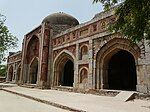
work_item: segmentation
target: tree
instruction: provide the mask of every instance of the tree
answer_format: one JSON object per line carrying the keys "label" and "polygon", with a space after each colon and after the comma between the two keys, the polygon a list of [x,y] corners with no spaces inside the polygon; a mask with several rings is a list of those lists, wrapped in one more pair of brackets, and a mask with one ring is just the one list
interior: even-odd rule
{"label": "tree", "polygon": [[7,69],[6,65],[0,65],[0,76],[6,76],[6,71]]}
{"label": "tree", "polygon": [[99,2],[103,4],[105,10],[109,10],[110,8],[116,6],[114,5],[118,5],[118,6],[115,13],[116,17],[117,18],[115,23],[112,25],[110,25],[110,29],[116,32],[118,32],[118,31],[125,35],[126,37],[131,39],[134,42],[138,42],[144,39],[149,41],[148,42],[150,45],[150,0],[95,0],[92,2],[96,3]]}
{"label": "tree", "polygon": [[8,26],[4,26],[6,25],[4,24],[6,20],[6,17],[0,14],[0,65],[4,58],[4,57],[5,50],[6,52],[9,48],[13,48],[17,46],[17,43],[18,39],[10,33],[7,27]]}

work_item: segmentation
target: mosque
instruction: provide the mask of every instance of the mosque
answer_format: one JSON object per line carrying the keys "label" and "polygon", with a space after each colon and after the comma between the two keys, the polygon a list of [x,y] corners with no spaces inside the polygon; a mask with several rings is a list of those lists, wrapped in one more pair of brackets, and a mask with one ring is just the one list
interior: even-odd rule
{"label": "mosque", "polygon": [[33,86],[39,88],[48,88],[50,89],[56,87],[68,87],[74,89],[87,90],[105,90],[103,89],[117,90],[138,91],[144,93],[150,93],[150,48],[145,40],[142,41],[136,44],[131,44],[131,41],[118,32],[119,33],[108,32],[108,24],[113,23],[116,19],[114,13],[114,9],[110,9],[112,10],[102,12],[95,15],[92,19],[87,22],[80,24],[78,20],[72,16],[68,14],[62,12],[51,14],[44,18],[40,25],[33,29],[29,33],[25,34],[22,45],[22,51],[12,53],[8,56],[7,65],[7,74],[6,81],[10,83],[16,83],[20,85]]}

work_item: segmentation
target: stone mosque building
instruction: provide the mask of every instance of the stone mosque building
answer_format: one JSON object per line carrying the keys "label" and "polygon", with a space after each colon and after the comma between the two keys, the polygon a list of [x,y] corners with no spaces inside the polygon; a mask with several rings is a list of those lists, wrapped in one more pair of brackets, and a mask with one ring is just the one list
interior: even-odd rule
{"label": "stone mosque building", "polygon": [[136,44],[131,44],[131,41],[119,33],[110,33],[108,30],[108,24],[115,22],[114,9],[109,10],[109,11],[96,14],[91,20],[82,24],[79,24],[78,20],[70,15],[62,12],[52,14],[44,18],[41,24],[31,31],[24,36],[22,47],[22,51],[12,53],[8,56],[7,65],[8,68],[6,81],[8,82],[15,83],[28,86],[33,85],[38,88],[68,87],[75,89],[86,90],[102,90],[106,89],[115,90],[120,90],[137,91],[145,93],[150,93],[150,49],[146,43],[146,41],[142,41]]}

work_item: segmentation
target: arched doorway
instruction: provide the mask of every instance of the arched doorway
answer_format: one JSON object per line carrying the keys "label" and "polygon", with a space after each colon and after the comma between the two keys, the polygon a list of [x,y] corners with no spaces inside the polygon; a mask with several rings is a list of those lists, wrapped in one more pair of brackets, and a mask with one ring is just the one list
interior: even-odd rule
{"label": "arched doorway", "polygon": [[134,58],[132,54],[124,50],[121,50],[119,51],[113,55],[111,57],[109,61],[108,62],[108,87],[109,89],[122,90],[136,90],[137,78],[136,73],[136,69],[135,62]]}
{"label": "arched doorway", "polygon": [[75,58],[73,54],[66,50],[64,50],[58,54],[54,61],[53,70],[54,68],[53,81],[53,86],[66,86],[73,87],[74,81],[74,62]]}
{"label": "arched doorway", "polygon": [[127,90],[136,90],[137,81],[136,66],[137,61],[140,56],[140,49],[136,44],[132,44],[131,46],[131,42],[127,39],[121,38],[116,38],[112,39],[101,47],[96,56],[96,69],[95,84],[95,88],[98,89],[108,89]]}
{"label": "arched doorway", "polygon": [[13,75],[13,66],[10,66],[9,69],[8,73],[8,77],[9,81],[12,81]]}
{"label": "arched doorway", "polygon": [[[63,74],[61,78],[63,79],[59,79],[63,81],[61,82],[62,84],[60,85],[65,86],[71,86],[72,87],[73,86],[74,78],[74,66],[72,61],[71,60],[67,60],[69,61],[65,61],[67,62],[65,63],[62,71],[63,71]],[[61,75],[61,74],[60,73],[60,75]]]}
{"label": "arched doorway", "polygon": [[37,80],[38,68],[38,59],[36,57],[32,62],[30,66],[30,69],[29,80],[31,84],[36,84]]}
{"label": "arched doorway", "polygon": [[18,82],[20,80],[20,76],[21,66],[20,64],[17,69],[17,76],[16,81]]}

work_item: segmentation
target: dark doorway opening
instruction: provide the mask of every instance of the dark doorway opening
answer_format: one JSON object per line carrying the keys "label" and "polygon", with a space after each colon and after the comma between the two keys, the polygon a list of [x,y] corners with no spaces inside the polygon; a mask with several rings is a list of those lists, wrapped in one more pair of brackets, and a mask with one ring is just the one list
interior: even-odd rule
{"label": "dark doorway opening", "polygon": [[30,83],[32,84],[36,84],[37,80],[38,68],[38,60],[36,58],[32,63],[30,67]]}
{"label": "dark doorway opening", "polygon": [[64,67],[63,76],[63,81],[62,86],[68,86],[73,87],[74,77],[74,65],[72,61],[70,60],[69,60],[65,63]]}
{"label": "dark doorway opening", "polygon": [[126,51],[122,50],[120,51],[119,51],[111,57],[111,58],[108,64],[108,79],[109,89],[124,90],[136,90],[137,78],[136,73],[136,69],[135,62],[134,58],[132,54]]}

